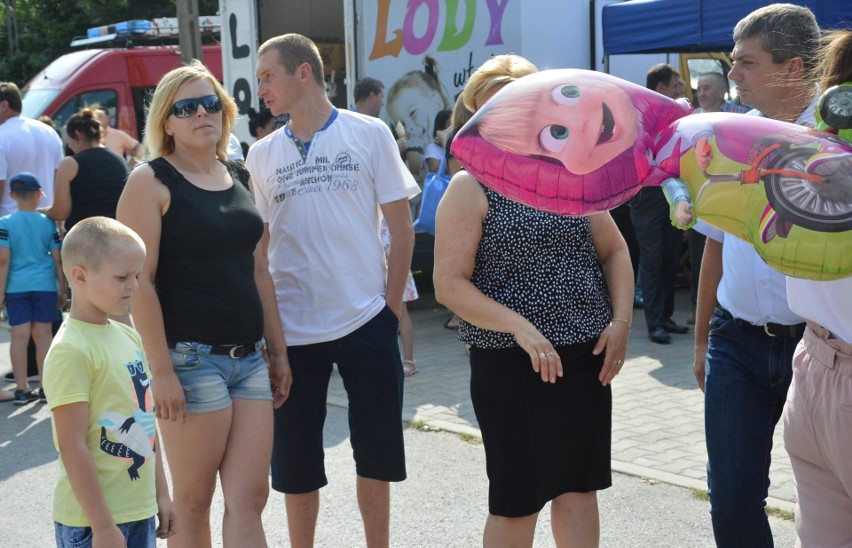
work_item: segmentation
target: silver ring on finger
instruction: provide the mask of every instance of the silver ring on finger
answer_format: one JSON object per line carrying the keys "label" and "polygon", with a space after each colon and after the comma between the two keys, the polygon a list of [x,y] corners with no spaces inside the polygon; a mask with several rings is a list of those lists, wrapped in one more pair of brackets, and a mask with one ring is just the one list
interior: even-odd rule
{"label": "silver ring on finger", "polygon": [[539,352],[538,355],[539,358],[541,359],[545,359],[547,356],[548,355],[543,352]]}
{"label": "silver ring on finger", "polygon": [[624,360],[616,360],[614,363],[614,364],[616,367],[620,367],[623,366],[624,362]]}
{"label": "silver ring on finger", "polygon": [[549,357],[553,357],[556,356],[556,353],[554,352],[551,352],[547,353],[548,358]]}

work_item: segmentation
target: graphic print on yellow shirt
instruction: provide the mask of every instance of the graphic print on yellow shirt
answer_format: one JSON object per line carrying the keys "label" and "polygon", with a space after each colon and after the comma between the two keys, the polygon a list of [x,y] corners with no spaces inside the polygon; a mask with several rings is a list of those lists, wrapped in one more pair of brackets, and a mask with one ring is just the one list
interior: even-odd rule
{"label": "graphic print on yellow shirt", "polygon": [[153,447],[153,438],[155,430],[155,421],[150,398],[150,381],[145,371],[141,352],[137,352],[137,361],[123,364],[129,373],[138,406],[133,411],[132,417],[116,412],[106,411],[101,414],[97,422],[101,429],[100,449],[107,454],[133,461],[128,471],[131,481],[139,478],[138,470],[146,461],[154,456]]}

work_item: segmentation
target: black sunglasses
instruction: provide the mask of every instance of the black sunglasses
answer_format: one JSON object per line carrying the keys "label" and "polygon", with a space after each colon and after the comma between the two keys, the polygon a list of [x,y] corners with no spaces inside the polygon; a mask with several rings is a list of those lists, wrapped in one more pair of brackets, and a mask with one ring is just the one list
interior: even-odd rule
{"label": "black sunglasses", "polygon": [[207,113],[219,113],[222,109],[222,103],[220,98],[216,95],[208,95],[202,97],[185,99],[175,102],[170,111],[171,114],[178,118],[186,118],[194,116],[198,109],[198,105],[202,106]]}

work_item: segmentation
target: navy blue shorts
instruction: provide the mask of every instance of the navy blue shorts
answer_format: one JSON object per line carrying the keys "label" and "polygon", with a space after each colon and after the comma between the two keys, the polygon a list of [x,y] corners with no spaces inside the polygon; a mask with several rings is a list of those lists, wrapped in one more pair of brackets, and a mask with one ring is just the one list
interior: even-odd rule
{"label": "navy blue shorts", "polygon": [[32,322],[45,323],[52,323],[56,318],[57,313],[58,295],[57,291],[30,291],[28,292],[15,292],[6,294],[6,308],[10,326],[14,326]]}
{"label": "navy blue shorts", "polygon": [[403,481],[406,477],[402,422],[403,371],[398,345],[398,317],[386,306],[379,314],[354,332],[334,341],[288,347],[288,356],[293,375],[293,383],[289,398],[275,413],[275,430],[271,468],[273,489],[283,493],[302,494],[314,491],[328,484],[324,466],[323,434],[328,386],[333,364],[337,363],[349,400],[349,417],[350,437],[357,474],[362,477],[384,481]]}

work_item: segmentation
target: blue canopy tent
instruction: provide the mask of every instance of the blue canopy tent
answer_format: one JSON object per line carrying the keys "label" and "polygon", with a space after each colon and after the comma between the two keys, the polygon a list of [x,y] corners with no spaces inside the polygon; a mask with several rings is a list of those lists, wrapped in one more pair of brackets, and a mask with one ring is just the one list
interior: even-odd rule
{"label": "blue canopy tent", "polygon": [[[733,48],[732,31],[738,21],[752,11],[772,2],[764,0],[630,0],[605,6],[602,13],[604,55],[704,51],[729,51]],[[852,0],[791,0],[796,4],[806,6],[813,11],[821,28],[826,29],[852,28]]]}

